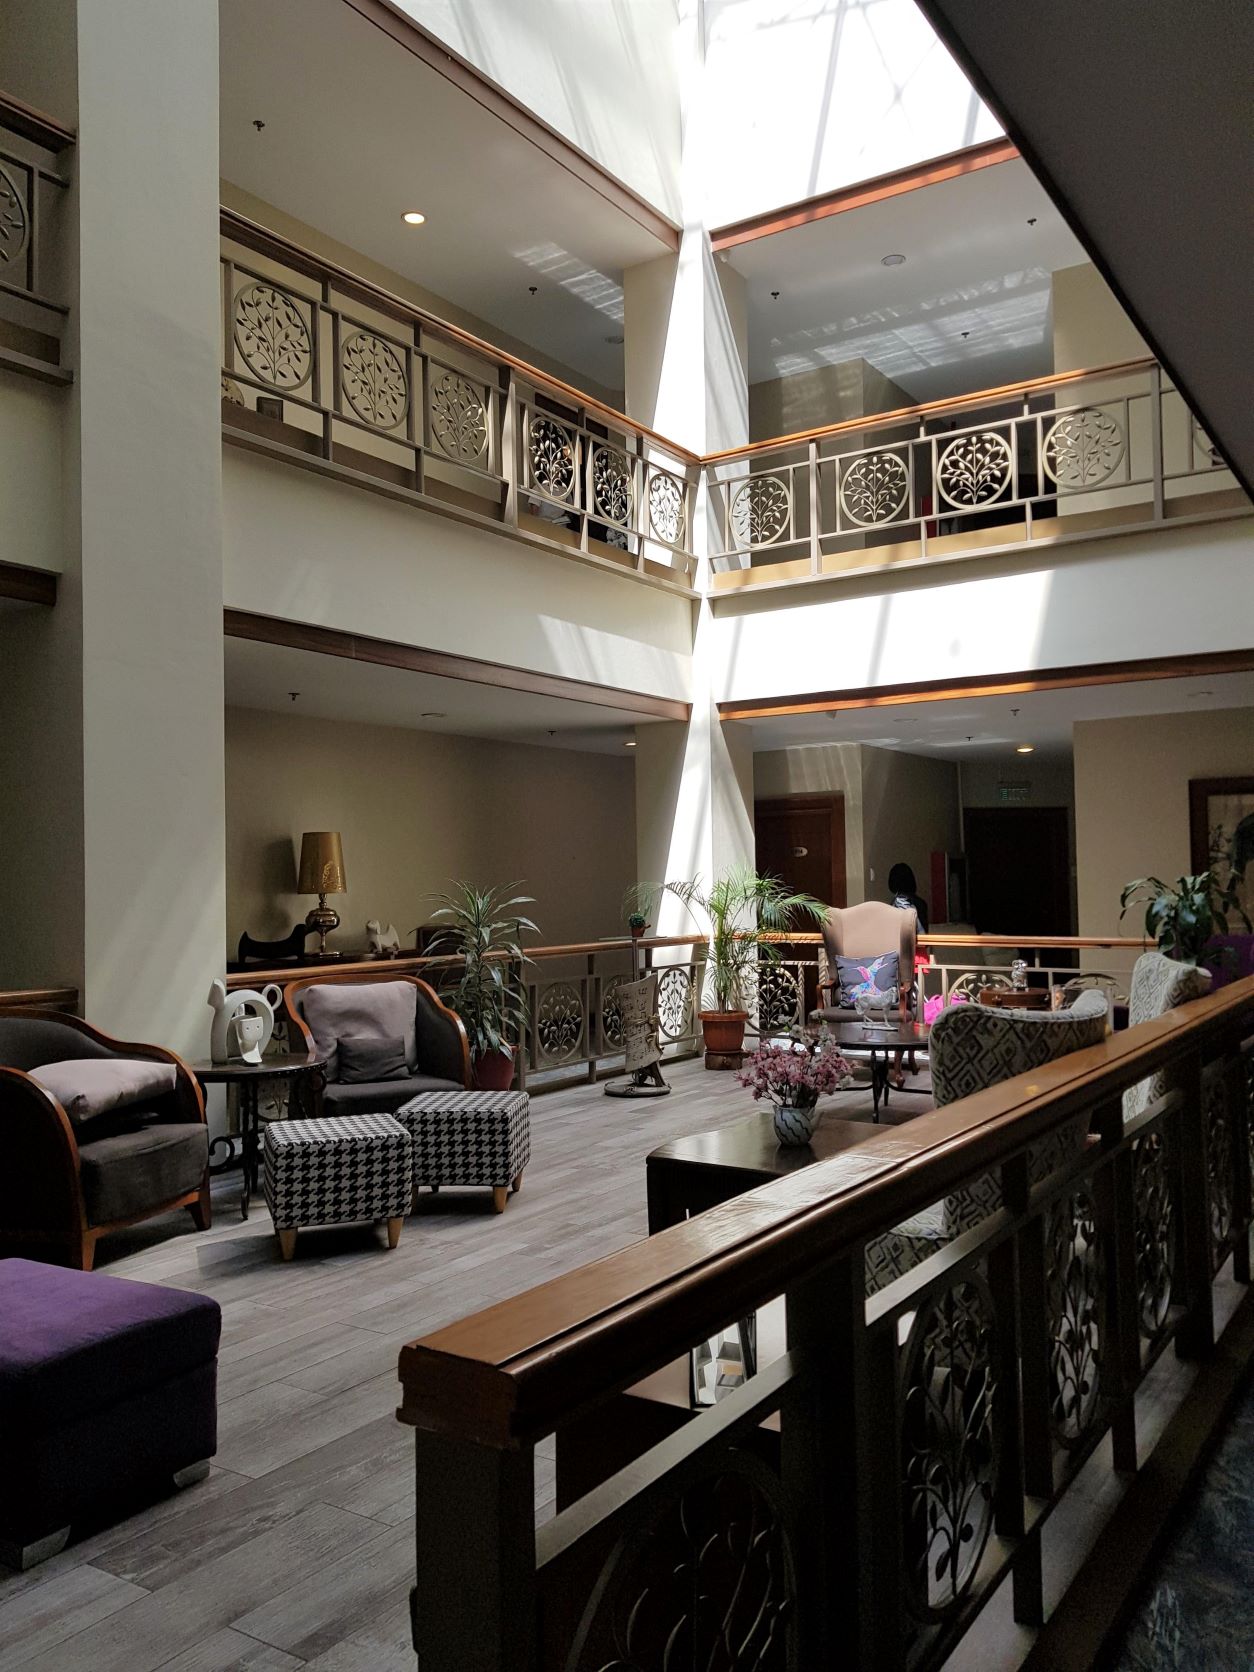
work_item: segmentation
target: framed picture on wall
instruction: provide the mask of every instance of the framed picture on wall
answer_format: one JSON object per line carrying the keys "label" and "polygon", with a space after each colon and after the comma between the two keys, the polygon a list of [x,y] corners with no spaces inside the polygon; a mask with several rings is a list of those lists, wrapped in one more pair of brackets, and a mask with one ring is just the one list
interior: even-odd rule
{"label": "framed picture on wall", "polygon": [[1190,781],[1191,870],[1197,875],[1213,866],[1222,885],[1235,873],[1244,873],[1236,893],[1247,915],[1254,919],[1254,776]]}

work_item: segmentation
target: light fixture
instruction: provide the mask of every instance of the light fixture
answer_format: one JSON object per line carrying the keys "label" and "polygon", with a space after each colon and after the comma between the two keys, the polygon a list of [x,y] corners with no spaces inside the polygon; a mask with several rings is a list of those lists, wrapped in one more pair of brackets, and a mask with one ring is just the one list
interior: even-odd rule
{"label": "light fixture", "polygon": [[625,740],[624,747],[633,749],[638,746],[635,739],[629,739]]}
{"label": "light fixture", "polygon": [[1190,698],[1195,698],[1208,697],[1214,694],[1212,689],[1199,689],[1188,693]]}
{"label": "light fixture", "polygon": [[423,711],[420,716],[421,719],[442,719],[447,717],[446,711]]}
{"label": "light fixture", "polygon": [[888,267],[893,267],[904,264],[906,260],[905,254],[897,253],[890,253],[881,258],[881,265]]}
{"label": "light fixture", "polygon": [[1021,754],[1029,754],[1034,752],[1034,746],[1030,744],[1023,744],[1016,747],[1016,753]]}
{"label": "light fixture", "polygon": [[626,337],[622,334],[610,334],[605,337],[606,344],[615,346],[624,344]]}
{"label": "light fixture", "polygon": [[405,223],[411,225],[416,226],[424,224],[426,218],[423,213],[416,211],[410,211],[404,213],[402,218]]}

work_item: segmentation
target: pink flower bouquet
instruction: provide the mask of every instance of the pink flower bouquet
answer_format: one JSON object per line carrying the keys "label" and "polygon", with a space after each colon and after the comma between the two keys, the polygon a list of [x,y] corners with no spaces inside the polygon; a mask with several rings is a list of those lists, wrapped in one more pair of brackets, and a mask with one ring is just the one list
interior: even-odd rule
{"label": "pink flower bouquet", "polygon": [[777,1104],[799,1108],[812,1107],[819,1097],[838,1091],[852,1073],[852,1065],[832,1043],[820,1040],[812,1045],[769,1043],[761,1045],[737,1074],[738,1082],[750,1089],[755,1099],[769,1098]]}

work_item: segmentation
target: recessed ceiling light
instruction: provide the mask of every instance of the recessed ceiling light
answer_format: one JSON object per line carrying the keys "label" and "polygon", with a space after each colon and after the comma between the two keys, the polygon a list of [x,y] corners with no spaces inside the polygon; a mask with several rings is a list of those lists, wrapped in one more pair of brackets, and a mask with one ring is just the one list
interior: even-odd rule
{"label": "recessed ceiling light", "polygon": [[1034,746],[1029,744],[1023,744],[1016,747],[1016,752],[1020,754],[1029,754],[1034,752]]}
{"label": "recessed ceiling light", "polygon": [[1188,693],[1189,697],[1194,698],[1207,697],[1213,695],[1213,690],[1207,689],[1200,689]]}
{"label": "recessed ceiling light", "polygon": [[448,717],[446,711],[423,711],[420,717],[423,719],[440,719]]}
{"label": "recessed ceiling light", "polygon": [[897,253],[890,253],[881,258],[881,265],[888,267],[892,267],[904,264],[906,260],[905,254]]}
{"label": "recessed ceiling light", "polygon": [[633,748],[637,747],[637,742],[633,739],[629,739],[624,742],[624,747],[629,748]]}
{"label": "recessed ceiling light", "polygon": [[610,334],[605,337],[605,343],[612,345],[621,345],[625,343],[625,338],[623,334]]}
{"label": "recessed ceiling light", "polygon": [[424,224],[426,218],[423,213],[416,211],[410,211],[404,213],[402,218],[406,224],[417,226]]}

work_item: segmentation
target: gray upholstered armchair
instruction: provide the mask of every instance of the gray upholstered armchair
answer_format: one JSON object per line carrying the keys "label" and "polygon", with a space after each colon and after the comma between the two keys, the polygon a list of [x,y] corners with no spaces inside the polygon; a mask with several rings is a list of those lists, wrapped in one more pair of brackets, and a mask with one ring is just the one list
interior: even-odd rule
{"label": "gray upholstered armchair", "polygon": [[329,1115],[391,1112],[421,1092],[467,1088],[470,1084],[469,1044],[463,1023],[428,984],[411,975],[386,970],[347,976],[326,973],[300,978],[284,987],[284,1006],[291,1048],[323,1051],[326,1061],[317,1112]]}
{"label": "gray upholstered armchair", "polygon": [[[1207,970],[1171,959],[1158,952],[1148,952],[1141,955],[1134,966],[1129,996],[1129,1026],[1134,1026],[1153,1019],[1186,1002],[1203,996],[1209,991],[1212,978]],[[1123,1099],[1124,1122],[1133,1120],[1170,1089],[1169,1075],[1161,1071],[1125,1091]]]}
{"label": "gray upholstered armchair", "polygon": [[72,1015],[34,1010],[0,1017],[0,1144],[5,1162],[0,1168],[0,1251],[47,1253],[54,1259],[90,1271],[98,1238],[113,1230],[184,1206],[198,1229],[208,1229],[211,1217],[207,1170],[208,1149],[203,1098],[195,1078],[177,1056],[157,1045],[119,1042]]}

